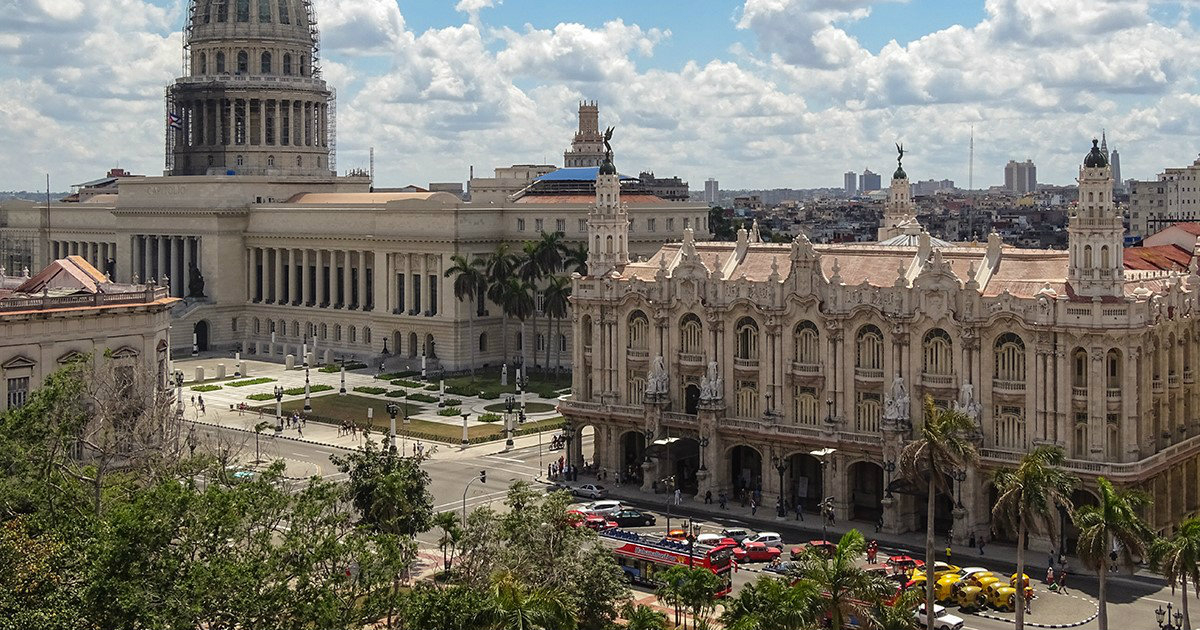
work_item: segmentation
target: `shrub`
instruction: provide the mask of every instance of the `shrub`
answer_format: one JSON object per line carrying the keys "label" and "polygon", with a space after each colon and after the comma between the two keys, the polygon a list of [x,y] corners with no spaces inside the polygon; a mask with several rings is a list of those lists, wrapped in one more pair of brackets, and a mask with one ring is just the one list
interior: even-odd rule
{"label": "shrub", "polygon": [[451,417],[460,415],[463,413],[459,407],[448,407],[442,409],[437,412],[439,416]]}
{"label": "shrub", "polygon": [[439,391],[441,387],[437,384],[431,384],[424,387],[425,391]]}
{"label": "shrub", "polygon": [[[321,367],[319,371],[326,373],[338,373],[341,369],[341,364],[331,363]],[[345,369],[349,371],[366,368],[367,367],[365,363],[357,362],[347,362],[345,365]]]}
{"label": "shrub", "polygon": [[463,396],[470,397],[479,395],[480,391],[479,389],[472,390],[469,388],[462,386],[452,386],[448,385],[446,388],[446,393],[458,396]]}
{"label": "shrub", "polygon": [[447,398],[442,401],[444,406],[462,406],[462,400],[453,398]]}
{"label": "shrub", "polygon": [[256,394],[247,395],[247,399],[255,401],[263,401],[275,399],[273,393],[256,393]]}
{"label": "shrub", "polygon": [[223,389],[220,385],[209,384],[207,385],[197,385],[190,388],[192,391],[201,392],[201,393],[215,391]]}
{"label": "shrub", "polygon": [[412,393],[407,395],[407,399],[427,403],[437,403],[437,398],[425,394],[419,393]]}
{"label": "shrub", "polygon": [[387,389],[382,387],[366,386],[353,387],[353,390],[355,392],[373,395],[380,395],[386,393]]}
{"label": "shrub", "polygon": [[[322,384],[317,385],[310,385],[309,391],[312,393],[327,391],[334,389],[333,386]],[[297,387],[295,388],[291,388],[284,391],[285,395],[303,395],[305,392],[303,387]]]}
{"label": "shrub", "polygon": [[480,399],[491,400],[498,399],[500,396],[500,394],[495,392],[485,392],[479,395]]}
{"label": "shrub", "polygon": [[385,394],[387,397],[398,398],[403,398],[408,395],[407,391],[402,389],[398,389],[389,391]]}
{"label": "shrub", "polygon": [[480,422],[489,423],[501,421],[503,417],[499,414],[489,412],[480,415],[478,419]]}
{"label": "shrub", "polygon": [[249,379],[238,381],[233,381],[225,384],[230,387],[243,387],[272,382],[274,382],[276,379],[268,377],[259,377],[257,378]]}
{"label": "shrub", "polygon": [[393,372],[380,374],[375,376],[376,379],[385,380],[389,380],[402,379],[407,377],[419,375],[419,371],[403,371],[401,372]]}
{"label": "shrub", "polygon": [[423,384],[416,382],[412,381],[403,379],[395,379],[390,381],[390,384],[396,386],[400,387],[413,388],[421,388]]}

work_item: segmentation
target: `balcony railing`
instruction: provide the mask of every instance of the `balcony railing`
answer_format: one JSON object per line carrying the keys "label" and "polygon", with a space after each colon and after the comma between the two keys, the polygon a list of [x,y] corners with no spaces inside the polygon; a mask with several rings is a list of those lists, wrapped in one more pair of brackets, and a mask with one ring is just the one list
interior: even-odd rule
{"label": "balcony railing", "polygon": [[1164,385],[1161,377],[1154,377],[1152,380],[1152,389],[1153,393],[1162,393],[1164,390]]}
{"label": "balcony railing", "polygon": [[677,412],[663,412],[663,420],[677,425],[694,425],[698,424],[698,419],[696,415]]}
{"label": "balcony railing", "polygon": [[686,364],[703,365],[704,361],[704,357],[703,354],[695,353],[689,353],[679,352],[679,359],[681,363]]}
{"label": "balcony railing", "polygon": [[[1122,463],[1114,463],[1076,459],[1066,459],[1063,466],[1072,472],[1100,475],[1115,481],[1130,482],[1144,480],[1170,466],[1175,465],[1195,455],[1200,449],[1200,436],[1196,436],[1164,448],[1160,451],[1136,462]],[[992,448],[984,448],[979,450],[982,458],[994,464],[1006,465],[1019,462],[1025,451],[1010,451]]]}
{"label": "balcony railing", "polygon": [[939,387],[953,387],[953,375],[943,375],[926,373],[922,373],[922,381],[926,386]]}
{"label": "balcony railing", "polygon": [[1086,399],[1088,395],[1088,388],[1085,386],[1072,386],[1072,396],[1077,399]]}
{"label": "balcony railing", "polygon": [[627,348],[627,357],[632,360],[645,360],[649,358],[649,354],[648,350],[631,348]]}
{"label": "balcony railing", "polygon": [[799,375],[816,375],[820,373],[822,367],[818,364],[808,363],[804,363],[797,361],[792,361],[792,373]]}
{"label": "balcony railing", "polygon": [[99,293],[82,295],[17,298],[6,299],[0,302],[0,312],[13,312],[127,305],[145,304],[169,298],[169,288],[148,285],[143,289],[117,293]]}
{"label": "balcony railing", "polygon": [[1012,381],[995,379],[993,382],[993,389],[995,393],[1008,394],[1020,394],[1025,392],[1026,387],[1024,381]]}
{"label": "balcony railing", "polygon": [[855,367],[855,374],[856,378],[865,380],[882,381],[883,377],[883,369],[859,368]]}
{"label": "balcony railing", "polygon": [[1193,370],[1184,368],[1186,369],[1183,372],[1183,384],[1192,384],[1195,382]]}
{"label": "balcony railing", "polygon": [[1180,386],[1180,376],[1177,374],[1168,374],[1168,387],[1175,388]]}
{"label": "balcony railing", "polygon": [[1121,388],[1110,388],[1112,387],[1106,389],[1106,398],[1109,400],[1119,400],[1122,396],[1122,392]]}
{"label": "balcony railing", "polygon": [[759,367],[759,359],[734,358],[734,368],[749,369],[757,370]]}

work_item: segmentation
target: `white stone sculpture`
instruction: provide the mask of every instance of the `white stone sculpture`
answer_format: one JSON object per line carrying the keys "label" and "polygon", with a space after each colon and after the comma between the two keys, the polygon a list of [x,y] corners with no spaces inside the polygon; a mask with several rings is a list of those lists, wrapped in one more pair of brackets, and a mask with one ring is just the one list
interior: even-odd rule
{"label": "white stone sculpture", "polygon": [[905,387],[903,378],[897,375],[893,380],[891,392],[885,396],[885,400],[884,419],[893,422],[906,422],[910,420],[910,397]]}
{"label": "white stone sculpture", "polygon": [[717,362],[709,362],[707,372],[701,379],[701,387],[700,400],[719,400],[723,398],[723,380],[717,375]]}
{"label": "white stone sculpture", "polygon": [[668,376],[666,371],[664,358],[659,354],[652,362],[647,379],[646,394],[651,396],[664,395],[668,393]]}

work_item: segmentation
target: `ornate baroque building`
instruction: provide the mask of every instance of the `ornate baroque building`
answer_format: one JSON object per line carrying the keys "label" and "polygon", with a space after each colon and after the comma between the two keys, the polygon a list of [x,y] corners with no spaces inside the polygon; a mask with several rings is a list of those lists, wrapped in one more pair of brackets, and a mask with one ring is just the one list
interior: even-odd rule
{"label": "ornate baroque building", "polygon": [[[923,398],[964,411],[976,420],[980,464],[955,474],[950,495],[939,497],[935,527],[965,541],[971,532],[990,533],[991,471],[1014,464],[1036,444],[1056,444],[1066,449],[1068,469],[1085,480],[1075,502],[1090,503],[1096,476],[1149,491],[1156,501],[1147,516],[1157,530],[1167,530],[1200,507],[1200,388],[1196,386],[1198,266],[1193,260],[1190,273],[1127,271],[1122,266],[1122,225],[1111,198],[1112,184],[1107,158],[1093,145],[1079,172],[1079,199],[1070,221],[1070,251],[1020,249],[1005,245],[995,233],[984,243],[948,243],[931,238],[913,219],[907,176],[899,167],[889,189],[888,210],[879,243],[813,245],[802,236],[789,245],[760,243],[754,229],[740,232],[736,243],[699,242],[689,233],[643,262],[624,263],[621,253],[623,207],[611,183],[599,181],[590,226],[595,254],[589,275],[574,278],[574,392],[559,407],[576,429],[593,429],[595,463],[641,477],[645,488],[664,488],[669,478],[689,492],[761,490],[767,507],[782,499],[811,511],[830,497],[837,518],[882,523],[891,532],[924,528],[924,498],[894,475],[899,452],[923,421]],[[1074,535],[1066,521],[1039,544],[1057,546]],[[585,458],[577,439],[568,456],[578,464]]]}
{"label": "ornate baroque building", "polygon": [[[78,254],[117,282],[152,282],[183,301],[174,307],[170,346],[189,353],[194,339],[200,350],[238,351],[281,360],[288,354],[299,355],[305,341],[322,362],[344,355],[374,362],[389,357],[416,365],[422,356],[449,370],[511,360],[519,353],[538,363],[570,364],[570,331],[550,332],[540,316],[526,344],[516,326],[508,326],[506,340],[500,307],[459,301],[446,274],[455,255],[471,258],[489,255],[501,244],[537,240],[544,233],[560,233],[567,242],[582,242],[588,235],[588,213],[599,165],[566,169],[534,167],[514,194],[491,195],[469,204],[449,193],[374,192],[367,176],[338,176],[334,170],[333,92],[320,78],[317,23],[310,0],[191,0],[186,31],[186,75],[167,88],[167,171],[163,177],[106,178],[104,188],[49,205],[16,200],[0,202],[0,241],[31,244],[21,256],[9,255],[6,264],[38,268],[56,259]],[[687,228],[707,234],[707,205],[670,202],[645,191],[634,178],[621,177],[634,232],[625,243],[629,256],[650,256],[665,241],[680,240]],[[575,147],[580,155],[601,150],[596,104],[584,104]]]}

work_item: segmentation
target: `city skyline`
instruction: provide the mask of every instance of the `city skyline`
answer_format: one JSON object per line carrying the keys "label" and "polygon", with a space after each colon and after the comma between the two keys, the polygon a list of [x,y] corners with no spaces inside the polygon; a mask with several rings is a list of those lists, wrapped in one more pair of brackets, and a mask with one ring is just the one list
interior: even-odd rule
{"label": "city skyline", "polygon": [[[563,6],[538,0],[466,0],[455,3],[319,0],[324,78],[339,91],[339,170],[368,167],[368,148],[375,146],[378,181],[387,185],[466,180],[471,165],[481,173],[513,163],[560,161],[580,99],[597,100],[603,125],[621,127],[623,171],[650,169],[698,184],[713,176],[731,188],[836,187],[846,168],[884,170],[892,141],[911,147],[907,164],[914,178],[966,181],[970,124],[976,126],[976,188],[1000,184],[1004,164],[1015,155],[1034,159],[1045,182],[1067,184],[1073,180],[1074,146],[1108,128],[1111,147],[1122,152],[1124,177],[1152,178],[1167,166],[1194,160],[1200,128],[1180,113],[1200,101],[1196,73],[1180,61],[1196,50],[1196,17],[1180,3],[1133,0],[1065,11],[1038,10],[1025,1],[896,3],[855,0],[832,9],[811,0],[718,2],[686,20],[671,3],[647,7],[621,0],[599,6]],[[25,149],[6,155],[0,189],[37,189],[49,171],[55,190],[100,176],[113,165],[153,176],[163,169],[162,89],[180,73],[179,49],[184,3],[179,0],[39,0],[12,6],[0,21],[0,77],[8,119],[0,128],[0,141]]]}

